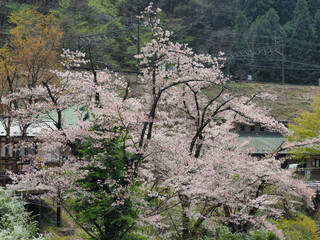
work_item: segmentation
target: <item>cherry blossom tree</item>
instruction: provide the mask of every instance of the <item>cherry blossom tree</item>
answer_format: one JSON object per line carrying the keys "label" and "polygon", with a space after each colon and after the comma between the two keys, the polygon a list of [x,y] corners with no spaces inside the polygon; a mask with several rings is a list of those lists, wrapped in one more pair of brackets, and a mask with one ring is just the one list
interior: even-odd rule
{"label": "cherry blossom tree", "polygon": [[[18,184],[14,187],[43,189],[53,197],[63,200],[69,198],[80,200],[84,198],[94,200],[97,195],[93,194],[89,188],[83,187],[83,180],[88,178],[88,169],[105,169],[107,165],[102,161],[112,161],[112,151],[105,147],[106,142],[112,142],[124,152],[126,163],[121,174],[124,185],[109,176],[101,181],[100,195],[113,196],[112,209],[125,204],[128,199],[140,212],[139,224],[147,229],[152,228],[152,234],[156,234],[168,239],[192,239],[212,234],[220,224],[226,225],[233,231],[247,231],[253,228],[259,228],[272,231],[282,237],[281,233],[268,221],[268,217],[278,217],[285,211],[293,210],[299,199],[311,206],[312,192],[302,182],[292,179],[289,172],[280,168],[280,162],[273,157],[257,158],[250,155],[250,149],[244,148],[245,144],[238,141],[234,126],[239,123],[258,123],[272,131],[287,132],[286,128],[271,117],[267,116],[267,109],[258,108],[252,101],[256,97],[267,98],[266,94],[255,95],[251,98],[229,94],[227,80],[221,70],[224,62],[223,54],[213,57],[209,55],[195,54],[187,45],[171,42],[170,37],[172,33],[161,28],[157,15],[160,9],[154,10],[151,3],[142,14],[145,24],[153,33],[154,39],[143,47],[140,55],[136,56],[143,66],[141,80],[144,94],[139,97],[120,97],[118,87],[124,87],[122,81],[113,77],[107,70],[94,72],[94,76],[86,72],[74,71],[73,68],[85,62],[83,53],[66,50],[62,53],[64,71],[52,70],[60,80],[54,83],[45,82],[32,88],[21,88],[8,96],[9,100],[17,102],[32,98],[31,102],[25,101],[25,107],[13,112],[14,119],[34,131],[38,139],[36,145],[40,152],[50,154],[58,159],[58,167],[50,169],[44,168],[36,158],[33,164],[39,169],[22,176],[12,176]],[[94,228],[81,224],[75,216],[75,221],[94,239],[101,239],[101,227]],[[88,156],[74,154],[82,144],[87,144],[89,139],[90,144],[89,149],[101,150],[90,152]],[[73,109],[77,124],[69,125],[64,114],[68,109]],[[204,89],[210,89],[215,95],[209,99],[203,93]],[[139,194],[131,190],[135,183],[140,183]],[[51,122],[45,121],[45,115]],[[112,192],[105,190],[113,188]]]}
{"label": "cherry blossom tree", "polygon": [[[145,222],[154,223],[167,238],[173,238],[172,234],[180,239],[193,239],[203,234],[203,226],[216,223],[226,224],[234,231],[247,231],[253,227],[277,231],[267,220],[266,216],[279,216],[282,212],[274,206],[282,201],[288,211],[293,205],[287,202],[287,196],[292,195],[311,203],[312,192],[301,182],[292,179],[289,173],[281,169],[279,161],[271,157],[260,159],[252,157],[242,144],[237,141],[237,134],[233,132],[237,123],[258,123],[272,131],[287,132],[284,126],[272,118],[267,116],[267,110],[256,107],[252,102],[254,97],[267,97],[265,93],[250,98],[228,94],[227,80],[221,70],[224,59],[220,56],[213,58],[208,55],[196,55],[185,45],[170,42],[171,33],[162,30],[158,21],[154,17],[160,9],[154,11],[150,5],[144,13],[147,20],[145,24],[152,29],[155,39],[144,47],[139,57],[144,68],[143,79],[146,84],[146,93],[151,93],[146,97],[148,118],[144,123],[140,137],[139,145],[143,150],[146,157],[144,163],[145,180],[146,189],[152,197],[152,208],[147,208]],[[210,99],[204,96],[202,91],[209,88],[218,93]],[[274,191],[269,191],[273,187]]]}

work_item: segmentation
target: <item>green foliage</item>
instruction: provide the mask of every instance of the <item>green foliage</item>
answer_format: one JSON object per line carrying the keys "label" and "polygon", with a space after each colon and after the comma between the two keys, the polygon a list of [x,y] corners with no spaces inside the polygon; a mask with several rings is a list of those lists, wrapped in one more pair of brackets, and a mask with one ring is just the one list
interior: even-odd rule
{"label": "green foliage", "polygon": [[310,11],[311,16],[314,17],[316,13],[320,8],[320,0],[309,0],[307,1],[308,3],[308,7]]}
{"label": "green foliage", "polygon": [[13,192],[4,190],[0,188],[0,239],[5,240],[19,240],[17,239],[26,240],[32,239],[37,240],[43,240],[43,237],[36,237],[37,228],[36,223],[30,219],[30,213],[26,212],[24,208],[25,204],[19,197],[15,196]]}
{"label": "green foliage", "polygon": [[[273,47],[275,43],[274,39],[270,38],[266,38],[265,36],[274,36],[275,34],[279,37],[285,37],[285,32],[283,28],[280,23],[279,24],[280,19],[276,11],[272,8],[263,15],[258,16],[254,22],[251,25],[249,30],[245,30],[248,29],[246,16],[241,11],[236,19],[235,30],[238,40],[236,43],[234,43],[231,49],[234,51],[246,51],[253,48],[259,48],[269,46]],[[267,57],[269,56],[263,56],[263,62],[252,60],[251,64],[257,67],[255,68],[251,68],[242,63],[241,65],[232,67],[232,74],[235,79],[240,80],[246,79],[246,75],[250,74],[254,75],[254,79],[258,81],[280,81],[279,72],[280,71],[267,68],[260,68],[260,65],[265,65],[268,60],[272,62],[275,56]],[[255,58],[253,56],[247,58]],[[256,58],[262,58],[257,56]],[[248,60],[246,61],[248,65]]]}
{"label": "green foliage", "polygon": [[280,229],[281,229],[286,239],[287,240],[317,240],[318,238],[316,233],[315,222],[315,221],[303,214],[299,213],[293,218],[291,219],[280,219],[276,221],[276,226]]}
{"label": "green foliage", "polygon": [[240,11],[236,18],[235,23],[235,33],[239,33],[240,34],[246,32],[248,29],[248,21],[243,11]]}
{"label": "green foliage", "polygon": [[[246,0],[243,5],[245,16],[249,21],[250,25],[250,32],[242,32],[247,38],[249,43],[247,48],[241,48],[244,40],[236,35],[236,42],[231,45],[231,52],[236,46],[246,53],[255,48],[262,48],[268,46],[275,47],[278,43],[278,50],[272,53],[260,54],[257,56],[252,56],[245,58],[238,58],[235,62],[231,64],[231,74],[235,80],[245,79],[246,75],[251,74],[256,81],[281,82],[281,51],[285,57],[284,70],[285,82],[299,84],[316,84],[318,70],[311,70],[309,64],[316,66],[319,64],[318,49],[313,43],[319,42],[318,26],[319,18],[316,13],[319,8],[320,0],[286,0],[280,1],[270,0],[266,1]],[[238,26],[236,21],[234,27],[234,32],[237,33]],[[303,62],[304,64],[298,66],[298,62]],[[280,47],[279,44],[283,44],[283,51]],[[309,70],[300,70],[300,68]],[[279,62],[278,66],[275,62]],[[256,58],[251,60],[250,58]]]}
{"label": "green foliage", "polygon": [[277,236],[270,232],[260,231],[252,231],[249,233],[231,233],[229,229],[225,228],[224,228],[218,231],[218,233],[217,240],[279,240],[279,238]]}
{"label": "green foliage", "polygon": [[[166,18],[166,28],[174,32],[173,39],[181,43],[187,43],[198,53],[209,53],[214,55],[220,50],[224,52],[244,51],[248,52],[254,48],[261,48],[275,44],[275,35],[281,41],[278,37],[288,37],[282,41],[285,45],[284,50],[287,62],[285,66],[285,81],[291,83],[315,85],[318,78],[316,70],[301,71],[297,69],[297,64],[288,61],[302,62],[309,64],[319,65],[318,48],[312,45],[304,46],[292,40],[297,40],[303,43],[310,42],[319,43],[319,16],[316,11],[320,9],[320,0],[244,0],[240,1],[228,0],[220,1],[200,0],[154,0],[154,5],[161,8],[165,12]],[[133,72],[137,71],[137,62],[133,57],[138,51],[137,41],[138,37],[138,21],[135,17],[148,5],[150,1],[144,0],[82,0],[34,1],[28,1],[28,3],[39,6],[39,10],[44,12],[50,11],[48,7],[53,8],[59,18],[64,34],[63,48],[79,49],[85,52],[89,42],[92,49],[94,62],[100,68],[107,67],[112,70]],[[253,75],[253,80],[269,82],[281,82],[281,56],[274,51],[272,56],[247,56],[230,62],[229,69],[232,77],[236,80],[244,80],[248,74]],[[147,32],[140,22],[140,47],[148,40],[143,35]],[[5,16],[11,8],[21,8],[22,4],[6,4]],[[96,36],[88,40],[82,36],[94,34],[105,34],[101,36]],[[261,38],[252,38],[253,33],[265,36]],[[250,60],[251,57],[264,58],[261,62],[257,60]],[[267,15],[273,8],[273,13],[268,15],[274,19],[268,19]],[[233,38],[229,39],[232,29],[235,34]],[[308,69],[307,65],[300,65],[298,68],[304,68]],[[274,26],[272,20],[277,20]],[[8,32],[5,27],[2,32]],[[283,34],[284,28],[287,35]],[[308,53],[305,48],[310,49]]]}
{"label": "green foliage", "polygon": [[240,41],[233,44],[231,48],[232,51],[239,51],[247,49],[249,47],[249,43],[247,37],[245,37],[245,35],[248,31],[249,30],[249,26],[248,21],[243,11],[240,11],[236,18],[235,23],[235,28],[234,26],[235,33],[240,40]]}
{"label": "green foliage", "polygon": [[[283,29],[279,22],[280,19],[276,11],[272,8],[263,15],[258,17],[251,27],[251,32],[255,35],[267,35],[272,36],[276,32],[278,36],[285,36],[284,30]],[[273,44],[274,44],[273,40],[270,41],[270,39],[265,40],[259,39],[259,42],[256,43],[261,43],[261,41],[269,41],[268,43]]]}
{"label": "green foliage", "polygon": [[273,4],[274,0],[247,0],[245,1],[245,5],[244,7],[246,15],[251,21],[255,21],[258,16],[260,16],[264,15],[267,11],[273,7]]}
{"label": "green foliage", "polygon": [[52,228],[50,229],[49,230],[49,231],[46,237],[47,240],[71,240],[71,237],[69,236],[59,236],[57,233],[56,234]]}
{"label": "green foliage", "polygon": [[281,1],[274,1],[274,3],[273,7],[276,11],[278,14],[280,18],[280,24],[283,25],[292,19],[294,9],[296,4],[296,0],[283,0]]}
{"label": "green foliage", "polygon": [[[60,0],[57,12],[60,19],[61,25],[65,33],[64,44],[64,48],[79,49],[85,53],[88,49],[89,41],[95,64],[103,67],[107,66],[113,70],[122,71],[136,71],[136,61],[133,57],[137,52],[137,40],[133,41],[132,38],[138,39],[137,20],[135,16],[131,16],[131,20],[127,21],[127,17],[120,12],[123,5],[124,0],[90,0],[86,1],[64,0]],[[84,41],[79,38],[75,40],[75,36],[81,36],[95,35],[99,34],[104,34],[96,37],[92,45],[92,39]],[[141,36],[140,41],[141,47],[143,44],[143,39]]]}
{"label": "green foliage", "polygon": [[[307,111],[303,112],[300,117],[294,119],[294,124],[288,124],[289,129],[293,131],[292,135],[288,136],[288,141],[302,141],[306,139],[310,139],[319,136],[320,132],[320,97],[313,97],[312,110],[311,112]],[[298,148],[293,150],[293,153],[299,160],[307,155],[316,155],[320,154],[319,146],[315,145],[314,146],[310,146]]]}
{"label": "green foliage", "polygon": [[[133,155],[125,151],[122,144],[124,140],[122,134],[121,128],[111,130],[119,133],[119,136],[112,139],[107,139],[101,140],[102,145],[98,147],[94,147],[94,142],[89,139],[83,144],[78,143],[73,150],[75,155],[88,161],[89,165],[80,169],[87,172],[78,182],[79,186],[85,190],[84,194],[77,193],[79,197],[75,199],[70,199],[69,204],[76,213],[75,216],[78,222],[94,230],[93,232],[100,239],[143,239],[133,234],[136,229],[135,222],[138,216],[138,211],[133,207],[132,199],[128,197],[128,193],[133,193],[138,186],[138,183],[132,183],[127,174],[136,167],[136,162]],[[100,166],[95,165],[100,161]],[[95,162],[91,161],[95,158]]]}
{"label": "green foliage", "polygon": [[314,19],[314,24],[315,34],[319,43],[320,39],[320,8],[316,13]]}
{"label": "green foliage", "polygon": [[314,30],[312,25],[312,21],[307,2],[304,0],[298,0],[293,15],[293,29],[294,29],[291,36],[296,39],[306,41],[312,41],[314,36]]}

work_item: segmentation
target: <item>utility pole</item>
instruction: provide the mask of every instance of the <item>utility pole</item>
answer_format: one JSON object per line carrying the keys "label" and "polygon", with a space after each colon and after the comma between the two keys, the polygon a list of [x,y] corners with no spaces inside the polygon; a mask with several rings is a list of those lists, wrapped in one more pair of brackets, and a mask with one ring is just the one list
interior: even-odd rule
{"label": "utility pole", "polygon": [[277,53],[281,55],[282,59],[281,60],[281,67],[282,73],[281,71],[282,80],[281,82],[283,86],[285,83],[285,60],[284,47],[285,47],[283,42],[283,38],[282,40],[281,45],[281,52],[280,52],[276,50]]}
{"label": "utility pole", "polygon": [[285,82],[285,74],[284,69],[285,59],[284,48],[284,44],[282,41],[281,49],[282,63],[282,83],[284,86]]}

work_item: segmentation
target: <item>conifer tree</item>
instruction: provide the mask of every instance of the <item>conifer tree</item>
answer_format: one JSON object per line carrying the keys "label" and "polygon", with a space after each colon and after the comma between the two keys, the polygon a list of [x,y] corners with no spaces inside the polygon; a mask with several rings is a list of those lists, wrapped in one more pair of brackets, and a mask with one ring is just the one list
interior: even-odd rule
{"label": "conifer tree", "polygon": [[273,6],[280,18],[280,24],[283,25],[292,19],[294,9],[296,4],[296,0],[283,0],[279,1],[275,1]]}
{"label": "conifer tree", "polygon": [[[276,41],[272,38],[267,38],[264,36],[272,36],[283,37],[285,36],[285,32],[279,22],[280,18],[274,9],[272,7],[265,15],[257,17],[256,21],[252,24],[250,28],[251,38],[253,42],[252,45],[253,48],[261,48],[270,46],[275,48]],[[275,57],[276,56],[269,57],[264,55],[264,61],[262,62],[258,60],[254,61],[254,78],[260,81],[269,81],[280,82],[279,75],[279,70],[270,69],[266,69],[261,66],[265,66],[268,60],[270,64]],[[255,57],[257,58],[257,56],[252,56]]]}
{"label": "conifer tree", "polygon": [[[250,31],[253,35],[258,36],[256,35],[269,36],[274,36],[276,32],[277,36],[283,36],[286,34],[285,33],[280,23],[279,24],[280,19],[276,11],[272,8],[264,15],[263,16],[259,16],[256,20],[251,26]],[[275,41],[271,38],[263,38],[255,37],[254,42],[254,46],[257,46],[262,43],[273,45]]]}
{"label": "conifer tree", "polygon": [[[305,51],[305,47],[301,46],[301,44],[308,44],[308,42],[313,42],[315,39],[315,33],[311,15],[309,10],[307,0],[298,0],[295,9],[293,13],[293,19],[285,25],[285,29],[290,41],[286,43],[286,47],[285,52],[287,60],[298,62],[307,62],[311,64],[318,60],[318,55],[313,52]],[[290,71],[286,71],[286,77],[291,83],[306,84],[314,83],[317,78],[313,76],[313,72],[309,71],[297,71],[293,69],[288,70]],[[313,46],[311,45],[306,48],[313,48]]]}
{"label": "conifer tree", "polygon": [[314,30],[312,25],[312,21],[307,2],[304,0],[298,0],[293,14],[293,18],[292,22],[293,26],[292,38],[294,38],[303,41],[312,41],[314,37]]}
{"label": "conifer tree", "polygon": [[255,21],[258,16],[260,16],[264,15],[267,11],[273,7],[273,0],[250,0],[246,0],[244,4],[244,8],[246,15],[252,22]]}
{"label": "conifer tree", "polygon": [[317,42],[320,42],[320,8],[316,13],[314,18],[314,22],[315,36],[317,40]]}
{"label": "conifer tree", "polygon": [[241,40],[240,41],[233,45],[231,49],[234,51],[237,51],[245,49],[249,47],[248,44],[247,40],[245,37],[245,33],[247,33],[249,28],[249,26],[248,21],[243,11],[240,11],[236,18],[235,22],[235,26],[234,31],[237,38]]}
{"label": "conifer tree", "polygon": [[[246,50],[250,48],[247,35],[246,34],[248,33],[249,27],[248,21],[243,11],[240,11],[236,18],[235,23],[235,30],[234,28],[235,37],[237,40],[233,43],[231,47],[231,51],[234,52]],[[231,70],[232,75],[233,79],[240,79],[238,80],[245,79],[245,78],[249,71],[248,67],[244,66],[242,66],[232,65],[232,60],[234,59],[228,59],[229,68],[229,72]]]}
{"label": "conifer tree", "polygon": [[320,0],[308,0],[307,3],[308,1],[308,5],[310,12],[311,16],[314,17],[316,13],[320,8]]}

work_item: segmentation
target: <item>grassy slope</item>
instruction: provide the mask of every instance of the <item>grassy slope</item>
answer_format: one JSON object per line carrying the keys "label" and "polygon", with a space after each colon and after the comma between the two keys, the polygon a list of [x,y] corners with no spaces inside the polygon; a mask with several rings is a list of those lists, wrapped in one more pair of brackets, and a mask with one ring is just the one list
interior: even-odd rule
{"label": "grassy slope", "polygon": [[[268,92],[278,97],[275,101],[269,101],[256,100],[256,102],[259,106],[263,106],[268,107],[271,111],[271,115],[278,120],[285,121],[292,123],[294,118],[298,117],[303,111],[310,111],[311,109],[312,97],[320,94],[320,87],[314,86],[290,85],[285,85],[266,83],[231,83],[230,85],[232,90],[231,91],[238,94],[250,95],[261,92]],[[207,96],[213,95],[215,91],[213,89],[204,91]]]}
{"label": "grassy slope", "polygon": [[60,228],[56,226],[56,205],[53,205],[51,201],[48,198],[43,204],[42,208],[40,228],[40,233],[45,234],[49,234],[48,239],[53,240],[81,240],[85,239],[86,234],[84,232],[72,219],[67,213],[66,211],[62,209],[62,223]]}

